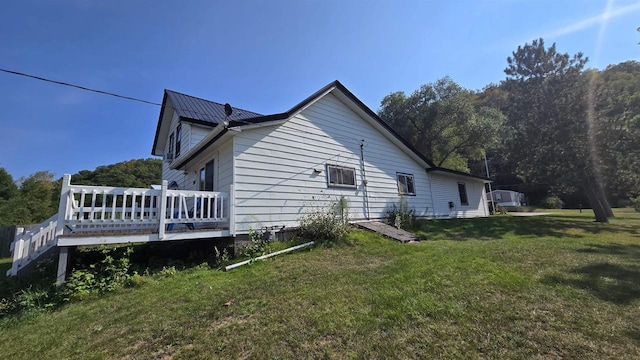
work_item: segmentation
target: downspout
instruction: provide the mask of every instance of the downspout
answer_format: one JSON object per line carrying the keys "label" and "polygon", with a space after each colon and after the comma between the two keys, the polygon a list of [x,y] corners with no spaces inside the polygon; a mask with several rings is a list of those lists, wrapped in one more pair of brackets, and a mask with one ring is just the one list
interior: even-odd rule
{"label": "downspout", "polygon": [[366,174],[364,156],[364,139],[362,139],[360,145],[360,156],[362,172],[363,188],[363,194],[365,202],[365,207],[366,213],[365,215],[367,220],[370,220],[370,213],[368,195]]}
{"label": "downspout", "polygon": [[429,189],[431,196],[431,201],[433,209],[433,218],[437,218],[435,205],[436,206],[435,200],[433,196],[432,183],[433,180],[430,175],[429,171],[427,171],[429,169],[425,169],[426,171],[428,182],[429,180]]}

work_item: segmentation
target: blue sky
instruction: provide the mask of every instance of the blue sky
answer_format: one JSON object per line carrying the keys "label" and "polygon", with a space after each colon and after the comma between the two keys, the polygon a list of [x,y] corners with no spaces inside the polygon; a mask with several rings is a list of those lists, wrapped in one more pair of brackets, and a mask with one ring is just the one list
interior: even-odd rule
{"label": "blue sky", "polygon": [[[582,52],[590,58],[589,67],[601,68],[627,60],[640,60],[640,1],[543,0],[501,1],[319,1],[254,1],[74,0],[44,1],[5,1],[0,16],[0,67],[160,103],[165,88],[266,114],[284,111],[336,78],[375,111],[385,95],[397,91],[412,92],[420,86],[448,75],[463,86],[475,90],[504,79],[505,60],[518,46],[542,36],[547,44],[556,43],[559,51],[571,53]],[[40,170],[50,170],[58,176],[134,158],[149,158],[160,107],[78,90],[0,72],[0,164],[17,179]]]}

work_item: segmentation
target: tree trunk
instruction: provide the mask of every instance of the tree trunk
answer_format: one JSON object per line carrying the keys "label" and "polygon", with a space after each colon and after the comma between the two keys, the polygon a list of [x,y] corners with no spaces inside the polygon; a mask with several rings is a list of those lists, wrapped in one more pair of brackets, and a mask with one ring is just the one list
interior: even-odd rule
{"label": "tree trunk", "polygon": [[593,209],[595,217],[595,221],[598,222],[608,223],[608,219],[605,207],[600,200],[600,198],[597,191],[591,183],[590,183],[585,186],[585,191],[591,207]]}
{"label": "tree trunk", "polygon": [[610,218],[614,217],[614,215],[610,204],[606,196],[605,192],[604,187],[600,181],[596,182],[597,193],[601,203],[603,206],[607,217]]}

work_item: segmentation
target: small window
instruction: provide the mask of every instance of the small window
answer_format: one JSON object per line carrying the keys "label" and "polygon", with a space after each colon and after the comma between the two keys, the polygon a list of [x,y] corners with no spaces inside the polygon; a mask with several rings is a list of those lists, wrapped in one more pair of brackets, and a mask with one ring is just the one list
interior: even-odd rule
{"label": "small window", "polygon": [[458,188],[460,199],[461,206],[462,205],[469,205],[468,200],[467,194],[466,187],[465,183],[458,183]]}
{"label": "small window", "polygon": [[214,187],[213,181],[214,177],[214,160],[210,160],[212,161],[207,162],[204,167],[200,169],[199,180],[199,191],[213,191]]}
{"label": "small window", "polygon": [[170,160],[173,160],[174,156],[173,157],[174,151],[174,133],[171,133],[169,139],[169,146],[167,158]]}
{"label": "small window", "polygon": [[355,168],[344,167],[335,165],[327,165],[327,179],[329,187],[347,187],[356,188]]}
{"label": "small window", "polygon": [[180,155],[181,151],[181,124],[179,124],[176,130],[176,137],[175,152],[175,156],[178,157]]}
{"label": "small window", "polygon": [[413,174],[397,173],[397,180],[398,190],[399,194],[406,195],[416,195],[415,189],[414,178]]}

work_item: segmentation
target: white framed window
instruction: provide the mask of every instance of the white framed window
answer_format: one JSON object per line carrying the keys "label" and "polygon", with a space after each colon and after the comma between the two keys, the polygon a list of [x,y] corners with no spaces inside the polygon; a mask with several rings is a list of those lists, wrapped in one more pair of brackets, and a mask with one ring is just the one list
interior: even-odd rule
{"label": "white framed window", "polygon": [[416,196],[415,187],[414,177],[412,174],[402,173],[397,173],[397,180],[398,190],[399,194],[405,195],[409,195]]}
{"label": "white framed window", "polygon": [[459,182],[458,184],[458,188],[460,200],[461,205],[469,205],[466,187],[466,185],[465,183]]}
{"label": "white framed window", "polygon": [[176,131],[175,150],[175,156],[176,158],[180,155],[181,151],[181,143],[182,131],[182,127],[180,123],[177,127]]}
{"label": "white framed window", "polygon": [[343,187],[354,188],[356,187],[355,168],[326,164],[327,172],[327,183],[328,187]]}
{"label": "white framed window", "polygon": [[171,133],[169,137],[169,147],[166,159],[170,161],[174,159],[174,141],[175,143],[174,137],[174,133]]}

